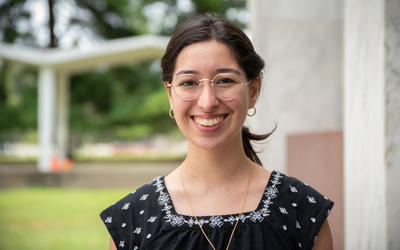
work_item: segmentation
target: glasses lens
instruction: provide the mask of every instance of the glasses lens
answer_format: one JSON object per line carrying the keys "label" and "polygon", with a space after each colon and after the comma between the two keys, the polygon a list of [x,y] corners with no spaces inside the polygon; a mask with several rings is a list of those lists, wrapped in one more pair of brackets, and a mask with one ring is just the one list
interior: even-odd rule
{"label": "glasses lens", "polygon": [[184,100],[192,100],[196,98],[199,93],[200,90],[199,85],[200,87],[199,81],[196,76],[192,75],[180,75],[176,77],[172,83],[173,86],[175,91],[178,96],[179,97]]}
{"label": "glasses lens", "polygon": [[233,99],[240,94],[240,91],[242,87],[241,81],[240,77],[236,74],[232,73],[229,73],[225,74],[217,74],[213,80],[214,86],[214,90],[217,97],[224,100],[229,100]]}

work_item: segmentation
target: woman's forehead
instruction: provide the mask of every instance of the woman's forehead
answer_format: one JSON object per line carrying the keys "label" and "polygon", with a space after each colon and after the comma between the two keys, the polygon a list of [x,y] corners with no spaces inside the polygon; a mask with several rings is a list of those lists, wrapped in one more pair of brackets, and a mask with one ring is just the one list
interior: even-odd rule
{"label": "woman's forehead", "polygon": [[175,76],[178,72],[185,71],[192,71],[199,74],[205,73],[209,73],[217,71],[217,70],[222,71],[234,71],[238,72],[243,75],[242,70],[238,64],[236,59],[234,55],[229,47],[223,43],[213,40],[205,41],[192,44],[187,46],[178,54],[175,65],[174,74]]}

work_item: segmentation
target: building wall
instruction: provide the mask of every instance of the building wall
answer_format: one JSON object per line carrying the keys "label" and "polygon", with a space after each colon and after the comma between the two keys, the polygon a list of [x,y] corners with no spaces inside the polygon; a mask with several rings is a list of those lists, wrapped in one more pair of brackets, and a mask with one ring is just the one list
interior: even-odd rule
{"label": "building wall", "polygon": [[251,37],[257,50],[266,61],[266,66],[261,94],[256,107],[258,113],[247,121],[251,129],[259,133],[269,132],[277,123],[277,130],[267,143],[255,145],[261,151],[260,156],[265,168],[286,171],[287,136],[294,133],[315,131],[336,130],[342,128],[342,25],[342,1],[334,0],[306,0],[296,1],[282,0],[278,1],[270,0],[249,0],[249,4]]}

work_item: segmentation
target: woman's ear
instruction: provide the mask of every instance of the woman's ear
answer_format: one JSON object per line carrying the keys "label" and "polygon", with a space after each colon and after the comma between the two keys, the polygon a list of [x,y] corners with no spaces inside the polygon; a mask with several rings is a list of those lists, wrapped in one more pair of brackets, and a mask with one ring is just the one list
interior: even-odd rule
{"label": "woman's ear", "polygon": [[168,94],[169,99],[171,99],[171,87],[168,86],[169,83],[166,81],[163,82],[163,83],[166,90]]}
{"label": "woman's ear", "polygon": [[249,85],[250,95],[250,100],[249,107],[254,107],[255,104],[258,98],[260,92],[261,82],[261,77],[259,76]]}

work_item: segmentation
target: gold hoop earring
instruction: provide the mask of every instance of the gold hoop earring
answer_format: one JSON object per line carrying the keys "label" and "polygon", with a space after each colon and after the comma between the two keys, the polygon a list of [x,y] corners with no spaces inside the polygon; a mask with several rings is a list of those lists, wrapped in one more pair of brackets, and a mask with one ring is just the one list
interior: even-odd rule
{"label": "gold hoop earring", "polygon": [[[256,113],[256,109],[257,108],[253,107],[249,109],[247,113],[247,114],[249,117],[253,117]],[[251,113],[248,112],[252,109],[254,111]]]}
{"label": "gold hoop earring", "polygon": [[173,119],[175,119],[172,108],[170,108],[169,112],[169,116]]}

